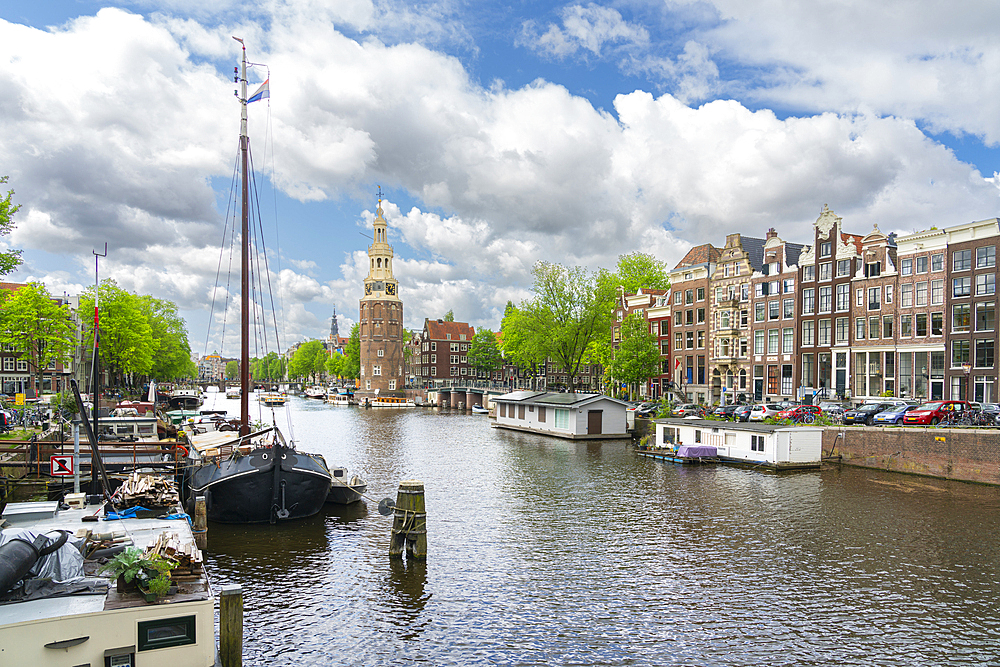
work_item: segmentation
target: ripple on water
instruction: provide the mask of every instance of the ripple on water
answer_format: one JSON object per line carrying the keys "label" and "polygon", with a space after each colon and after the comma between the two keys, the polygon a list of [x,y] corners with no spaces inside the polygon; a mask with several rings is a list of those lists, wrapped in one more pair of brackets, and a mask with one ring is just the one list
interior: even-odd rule
{"label": "ripple on water", "polygon": [[297,445],[368,479],[370,498],[393,497],[400,479],[425,481],[429,536],[428,563],[392,563],[387,557],[391,520],[378,515],[373,505],[334,509],[289,526],[211,526],[209,561],[215,585],[236,582],[244,585],[246,664],[293,665],[862,665],[996,664],[1000,659],[1000,591],[995,568],[999,561],[1000,495],[996,489],[844,468],[781,476],[730,468],[670,466],[637,457],[622,442],[574,443],[491,429],[483,417],[429,410],[363,411],[294,398],[291,402]]}

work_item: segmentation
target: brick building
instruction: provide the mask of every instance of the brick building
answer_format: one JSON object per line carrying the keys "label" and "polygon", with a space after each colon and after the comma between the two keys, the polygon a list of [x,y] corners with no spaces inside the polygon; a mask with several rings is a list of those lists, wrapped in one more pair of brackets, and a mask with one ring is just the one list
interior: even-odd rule
{"label": "brick building", "polygon": [[[668,290],[640,290],[635,294],[619,293],[616,306],[615,320],[612,326],[612,347],[617,351],[621,338],[621,323],[625,318],[634,313],[641,315],[648,323],[650,333],[654,338],[661,357],[658,366],[659,373],[639,387],[639,395],[643,397],[658,398],[662,395],[663,389],[670,380],[669,343],[671,310]],[[585,378],[581,378],[582,385]]]}
{"label": "brick building", "polygon": [[[852,351],[853,364],[851,397],[855,399],[877,398],[883,396],[896,396],[895,370],[897,355],[896,323],[898,294],[897,246],[894,238],[881,232],[877,226],[861,240],[861,255],[851,280]],[[925,307],[927,302],[927,282],[922,284],[921,299]],[[927,336],[925,314],[921,315],[923,325],[923,336]]]}
{"label": "brick building", "polygon": [[420,335],[420,356],[418,382],[429,385],[450,383],[475,379],[475,372],[468,363],[468,348],[475,334],[474,328],[467,323],[425,319],[424,327]]}
{"label": "brick building", "polygon": [[691,249],[669,274],[671,285],[672,333],[673,337],[672,356],[673,361],[672,374],[674,384],[689,400],[700,403],[708,402],[711,388],[708,377],[708,341],[709,325],[708,316],[711,279],[720,255],[719,249],[709,244],[704,244]]}

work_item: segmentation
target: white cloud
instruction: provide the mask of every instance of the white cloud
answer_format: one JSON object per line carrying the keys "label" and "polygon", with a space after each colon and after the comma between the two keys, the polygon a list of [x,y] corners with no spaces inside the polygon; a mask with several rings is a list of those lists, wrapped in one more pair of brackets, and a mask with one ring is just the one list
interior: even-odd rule
{"label": "white cloud", "polygon": [[542,31],[534,20],[525,21],[520,42],[541,53],[560,58],[572,56],[584,50],[597,57],[601,57],[606,46],[645,46],[649,41],[649,34],[644,27],[625,21],[617,10],[589,2],[586,6],[578,4],[568,5],[561,10],[562,26],[551,23]]}

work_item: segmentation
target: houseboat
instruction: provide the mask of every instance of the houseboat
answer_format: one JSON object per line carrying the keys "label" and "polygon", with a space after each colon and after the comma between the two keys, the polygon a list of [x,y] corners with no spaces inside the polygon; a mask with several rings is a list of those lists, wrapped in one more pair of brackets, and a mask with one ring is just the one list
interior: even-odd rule
{"label": "houseboat", "polygon": [[629,438],[626,423],[626,402],[600,394],[592,393],[566,393],[523,391],[517,391],[490,399],[496,407],[496,419],[492,427],[526,431],[570,439],[600,439]]}
{"label": "houseboat", "polygon": [[696,448],[700,456],[711,456],[709,450],[714,448],[717,459],[723,463],[738,464],[780,470],[819,468],[822,461],[822,428],[798,425],[728,422],[694,419],[665,418],[655,420],[655,442],[649,443],[651,451],[669,449],[678,453],[682,450],[690,452]]}
{"label": "houseboat", "polygon": [[[0,664],[42,667],[69,665],[142,665],[169,667],[180,665],[207,667],[215,664],[214,594],[188,522],[152,518],[107,520],[90,523],[82,521],[85,516],[95,516],[102,510],[98,505],[61,509],[59,502],[8,503],[2,517],[9,525],[0,534],[0,561],[6,564],[0,577],[0,599]],[[141,549],[167,541],[178,547],[192,563],[166,596],[149,603],[141,591],[121,592],[111,574],[101,574],[98,559],[127,545]],[[29,567],[40,575],[19,582]],[[114,548],[95,550],[99,545],[115,543]]]}

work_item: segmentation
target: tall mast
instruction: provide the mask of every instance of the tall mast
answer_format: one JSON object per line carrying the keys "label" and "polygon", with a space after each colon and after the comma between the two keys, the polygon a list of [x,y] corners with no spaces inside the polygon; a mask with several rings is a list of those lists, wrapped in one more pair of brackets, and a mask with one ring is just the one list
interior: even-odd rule
{"label": "tall mast", "polygon": [[246,435],[250,432],[249,409],[249,320],[250,306],[249,255],[249,207],[248,184],[248,142],[246,58],[246,50],[242,39],[234,37],[242,45],[242,61],[239,79],[240,87],[239,97],[241,105],[241,125],[240,138],[242,203],[241,216],[242,259],[241,264],[241,360],[240,365],[241,399],[240,435]]}

